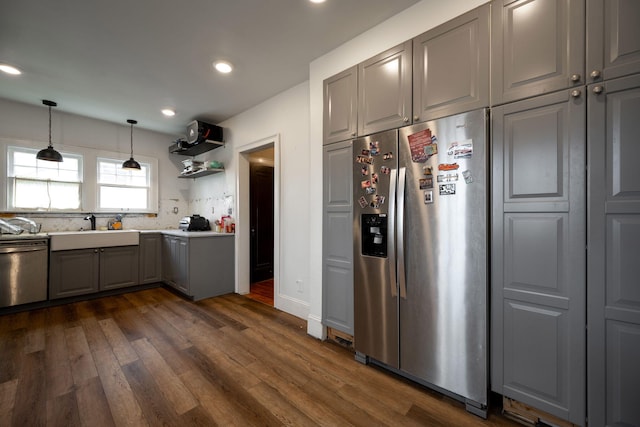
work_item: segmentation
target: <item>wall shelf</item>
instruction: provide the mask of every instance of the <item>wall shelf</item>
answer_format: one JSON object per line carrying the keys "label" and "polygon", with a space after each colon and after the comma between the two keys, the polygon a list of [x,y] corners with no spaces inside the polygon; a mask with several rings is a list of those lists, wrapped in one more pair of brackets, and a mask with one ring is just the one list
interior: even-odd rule
{"label": "wall shelf", "polygon": [[202,170],[191,173],[183,174],[179,175],[178,178],[197,178],[205,176],[219,173],[224,172],[224,169],[205,169],[207,170]]}
{"label": "wall shelf", "polygon": [[187,156],[195,156],[209,151],[223,146],[225,145],[225,143],[216,141],[206,140],[190,147],[185,149],[180,148],[177,143],[175,143],[169,146],[169,152],[173,154],[177,154]]}

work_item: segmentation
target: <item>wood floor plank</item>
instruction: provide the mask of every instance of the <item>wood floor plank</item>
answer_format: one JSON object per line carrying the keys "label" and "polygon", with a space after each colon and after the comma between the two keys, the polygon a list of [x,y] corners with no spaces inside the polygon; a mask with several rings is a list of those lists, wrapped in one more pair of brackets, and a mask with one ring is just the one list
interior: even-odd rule
{"label": "wood floor plank", "polygon": [[181,415],[193,409],[199,404],[197,400],[165,361],[162,356],[152,344],[145,338],[132,342],[132,345],[142,361],[145,367],[150,373],[167,401],[170,403],[177,414]]}
{"label": "wood floor plank", "polygon": [[101,350],[94,353],[98,372],[111,412],[114,421],[117,426],[146,426],[148,424],[136,399],[119,364],[117,359],[111,350]]}
{"label": "wood floor plank", "polygon": [[15,404],[13,411],[11,422],[12,426],[21,426],[33,425],[38,426],[46,424],[46,398],[45,375],[45,358],[43,352],[35,352],[23,355],[24,362],[21,365],[15,399]]}
{"label": "wood floor plank", "polygon": [[24,353],[26,354],[38,351],[43,351],[45,347],[45,335],[46,313],[43,309],[30,311],[28,318],[29,326],[25,338]]}
{"label": "wood floor plank", "polygon": [[24,338],[26,331],[25,329],[14,329],[10,328],[0,336],[0,360],[0,383],[2,383],[18,378],[23,360],[22,353]]}
{"label": "wood floor plank", "polygon": [[70,392],[47,401],[47,425],[52,426],[64,426],[73,427],[81,425],[76,398],[75,392]]}
{"label": "wood floor plank", "polygon": [[63,324],[54,324],[47,329],[45,340],[45,349],[46,389],[47,399],[50,400],[68,393],[72,390],[74,383],[71,364],[66,342]]}
{"label": "wood floor plank", "polygon": [[14,404],[15,406],[15,399],[18,382],[18,379],[13,379],[0,384],[0,420],[11,420]]}
{"label": "wood floor plank", "polygon": [[98,425],[102,427],[114,427],[115,425],[113,418],[100,378],[92,378],[83,384],[77,387],[75,391],[80,421],[82,426],[92,427]]}
{"label": "wood floor plank", "polygon": [[292,404],[277,390],[273,387],[261,381],[259,384],[249,389],[249,393],[275,416],[283,426],[316,426],[317,424]]}
{"label": "wood floor plank", "polygon": [[121,366],[123,366],[134,361],[138,360],[138,355],[116,322],[111,318],[107,318],[99,321],[97,321],[111,347],[112,350],[119,362]]}
{"label": "wood floor plank", "polygon": [[95,363],[83,330],[81,326],[77,326],[65,329],[65,340],[67,345],[68,353],[74,384],[80,385],[90,379],[98,376]]}

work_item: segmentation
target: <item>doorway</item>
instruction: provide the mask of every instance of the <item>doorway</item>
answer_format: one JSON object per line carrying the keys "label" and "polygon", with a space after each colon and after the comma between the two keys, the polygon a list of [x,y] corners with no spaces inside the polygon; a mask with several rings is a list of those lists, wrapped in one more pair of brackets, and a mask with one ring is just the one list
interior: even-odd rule
{"label": "doorway", "polygon": [[254,195],[263,196],[262,192],[254,192],[250,184],[252,164],[257,164],[272,167],[273,173],[272,195],[268,194],[273,211],[273,216],[270,239],[273,255],[268,254],[268,258],[273,258],[262,270],[270,272],[271,278],[267,278],[261,293],[266,295],[269,300],[264,302],[278,308],[281,303],[279,295],[280,256],[279,252],[280,242],[280,179],[280,164],[279,160],[280,144],[280,137],[276,134],[260,140],[237,147],[234,156],[237,167],[237,183],[236,191],[237,203],[236,212],[237,216],[236,227],[236,266],[235,270],[236,280],[236,292],[243,295],[251,296],[251,287],[252,279],[257,280],[251,266],[252,253],[256,253],[252,246],[251,207],[252,191]]}
{"label": "doorway", "polygon": [[248,297],[272,306],[274,305],[274,222],[274,148],[270,147],[249,153],[250,171],[249,187],[250,225],[250,291]]}

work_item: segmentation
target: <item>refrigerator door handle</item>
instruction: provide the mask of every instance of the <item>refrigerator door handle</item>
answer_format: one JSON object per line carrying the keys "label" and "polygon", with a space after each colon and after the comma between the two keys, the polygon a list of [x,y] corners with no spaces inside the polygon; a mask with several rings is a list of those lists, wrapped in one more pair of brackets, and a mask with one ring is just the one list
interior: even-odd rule
{"label": "refrigerator door handle", "polygon": [[388,247],[389,261],[389,280],[391,291],[391,296],[395,298],[397,295],[396,268],[396,240],[395,236],[396,196],[397,174],[397,169],[391,169],[390,178],[389,201],[388,242],[389,248]]}
{"label": "refrigerator door handle", "polygon": [[397,209],[397,274],[400,293],[400,297],[406,299],[406,285],[405,272],[404,249],[404,218],[405,196],[406,167],[399,168],[398,186]]}

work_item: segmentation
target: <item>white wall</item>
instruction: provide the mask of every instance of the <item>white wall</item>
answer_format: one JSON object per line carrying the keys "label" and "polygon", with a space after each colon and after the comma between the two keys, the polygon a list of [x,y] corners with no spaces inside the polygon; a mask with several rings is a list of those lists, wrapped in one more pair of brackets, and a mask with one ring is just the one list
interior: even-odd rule
{"label": "white wall", "polygon": [[[274,154],[279,157],[280,171],[280,217],[275,219],[280,222],[280,265],[275,268],[279,271],[279,280],[276,286],[275,305],[279,308],[303,318],[307,318],[310,292],[308,271],[309,261],[309,205],[312,198],[321,199],[320,180],[309,174],[309,164],[321,161],[321,159],[309,159],[309,87],[306,81],[220,124],[224,127],[226,146],[200,156],[204,160],[218,160],[224,162],[227,173],[200,178],[194,181],[190,203],[194,213],[205,212],[207,217],[218,217],[228,196],[233,197],[234,217],[239,218],[234,209],[237,205],[236,194],[236,179],[237,167],[234,153],[257,142],[277,136],[280,142],[280,151]],[[237,229],[247,225],[238,223]],[[216,212],[211,216],[211,207]]]}
{"label": "white wall", "polygon": [[[322,83],[325,79],[381,52],[416,36],[461,14],[487,2],[486,0],[424,0],[314,61],[310,65],[310,159],[322,159],[322,118],[323,114]],[[310,311],[308,319],[308,333],[319,338],[324,338],[324,329],[321,324],[322,302],[322,234],[321,227],[313,227],[310,234],[310,245],[309,254],[310,258],[309,275],[311,279],[310,288]],[[322,216],[322,199],[319,197],[310,199],[310,224],[321,224]],[[310,176],[321,176],[322,168],[321,162],[310,162],[309,170]]]}
{"label": "white wall", "polygon": [[[189,180],[176,179],[182,169],[181,159],[168,153],[168,147],[176,137],[171,135],[145,130],[135,126],[134,131],[134,154],[157,158],[159,174],[159,209],[157,217],[142,215],[126,215],[123,221],[125,228],[154,229],[177,228],[179,219],[188,212],[189,189]],[[123,160],[128,159],[130,151],[130,127],[124,118],[122,125],[65,113],[62,105],[52,109],[52,143],[58,151],[73,151],[73,147],[79,147],[123,153]],[[48,109],[44,106],[35,106],[4,99],[0,99],[0,176],[6,177],[6,145],[16,141],[34,143],[44,149],[48,143]],[[42,231],[75,230],[90,225],[83,218],[83,214],[45,215],[28,214],[28,218],[35,218],[42,224]],[[110,215],[98,215],[97,226],[106,225]],[[5,178],[0,183],[0,195],[4,194]],[[173,207],[178,207],[179,213],[173,213]]]}

